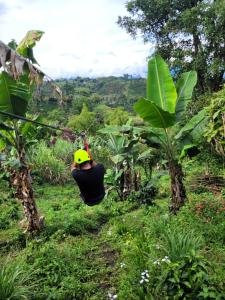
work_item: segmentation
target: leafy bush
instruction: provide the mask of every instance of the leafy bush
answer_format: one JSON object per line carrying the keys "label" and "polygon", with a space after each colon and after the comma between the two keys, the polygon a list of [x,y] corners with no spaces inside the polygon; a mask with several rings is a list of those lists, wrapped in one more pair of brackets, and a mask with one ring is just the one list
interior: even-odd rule
{"label": "leafy bush", "polygon": [[43,141],[33,149],[34,152],[31,159],[32,163],[34,163],[36,173],[46,182],[52,183],[55,184],[57,183],[62,184],[66,182],[69,178],[69,173],[64,162],[61,160],[55,157],[54,153],[52,149],[47,147],[45,142]]}
{"label": "leafy bush", "polygon": [[163,245],[163,251],[165,255],[169,257],[172,262],[175,262],[187,256],[195,256],[198,250],[200,250],[203,243],[202,239],[194,232],[190,231],[191,232],[182,232],[179,227],[179,231],[173,228],[171,229],[165,230],[164,234],[162,235]]}
{"label": "leafy bush", "polygon": [[149,182],[144,182],[141,186],[139,191],[136,192],[132,192],[129,198],[129,200],[133,201],[137,201],[141,204],[149,205],[153,205],[154,204],[153,201],[156,195],[157,195],[158,189],[153,183]]}
{"label": "leafy bush", "polygon": [[160,265],[159,270],[160,268],[159,275],[155,279],[156,285],[154,292],[159,300],[159,295],[164,299],[172,299],[176,300],[181,299],[220,299],[218,293],[214,287],[209,280],[208,271],[209,264],[207,262],[203,257],[197,256],[186,256],[181,260],[174,262],[167,261]]}
{"label": "leafy bush", "polygon": [[200,195],[194,195],[194,196],[191,201],[192,211],[198,216],[205,222],[207,223],[211,222],[215,224],[219,224],[224,220],[225,216],[225,199],[215,197],[213,194],[205,193]]}
{"label": "leafy bush", "polygon": [[72,163],[73,159],[74,148],[74,144],[70,142],[61,139],[57,139],[56,143],[52,146],[52,151],[55,157],[58,159],[62,160],[65,164],[69,165]]}

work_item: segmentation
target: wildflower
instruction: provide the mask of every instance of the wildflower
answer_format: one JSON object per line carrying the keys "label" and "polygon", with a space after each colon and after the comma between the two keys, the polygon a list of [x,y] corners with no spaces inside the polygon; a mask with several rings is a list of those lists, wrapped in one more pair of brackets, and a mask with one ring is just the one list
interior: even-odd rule
{"label": "wildflower", "polygon": [[156,265],[160,265],[160,260],[158,259],[154,261],[153,264]]}
{"label": "wildflower", "polygon": [[157,243],[155,247],[157,247],[155,248],[159,250],[160,249],[160,245],[158,244]]}
{"label": "wildflower", "polygon": [[109,299],[112,300],[117,299],[118,296],[115,294],[113,294],[109,292],[108,295]]}
{"label": "wildflower", "polygon": [[121,262],[120,265],[121,268],[125,267],[125,263],[123,262]]}
{"label": "wildflower", "polygon": [[161,261],[163,262],[170,263],[171,262],[168,256],[165,256]]}
{"label": "wildflower", "polygon": [[139,280],[140,284],[143,284],[150,281],[149,280],[148,278],[149,278],[148,270],[144,270],[141,274],[141,278],[140,282]]}
{"label": "wildflower", "polygon": [[107,233],[110,237],[112,234],[112,230],[110,228]]}

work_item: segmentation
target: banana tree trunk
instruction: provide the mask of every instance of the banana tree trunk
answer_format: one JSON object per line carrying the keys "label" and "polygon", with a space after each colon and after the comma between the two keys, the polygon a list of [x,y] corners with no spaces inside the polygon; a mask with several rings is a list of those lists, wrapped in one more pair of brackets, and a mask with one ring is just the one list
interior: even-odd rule
{"label": "banana tree trunk", "polygon": [[170,206],[170,211],[176,214],[179,210],[184,204],[187,198],[186,197],[186,191],[183,182],[184,175],[182,170],[182,166],[179,164],[177,160],[173,160],[169,162],[169,170],[171,181],[171,188],[172,200]]}
{"label": "banana tree trunk", "polygon": [[131,193],[132,187],[132,173],[131,168],[129,163],[127,161],[127,165],[126,168],[124,172],[124,184],[123,195],[123,199],[126,199],[129,195]]}
{"label": "banana tree trunk", "polygon": [[26,162],[24,149],[23,148],[18,150],[20,165],[19,171],[14,173],[14,177],[13,184],[16,188],[16,197],[21,200],[23,207],[25,216],[27,220],[27,226],[26,231],[30,233],[32,233],[39,230],[43,227],[43,221],[44,221],[43,217],[39,217],[39,216],[35,201],[31,181],[31,177],[29,167],[28,167]]}
{"label": "banana tree trunk", "polygon": [[140,171],[134,171],[134,189],[135,191],[139,191],[140,190],[141,180],[141,175]]}

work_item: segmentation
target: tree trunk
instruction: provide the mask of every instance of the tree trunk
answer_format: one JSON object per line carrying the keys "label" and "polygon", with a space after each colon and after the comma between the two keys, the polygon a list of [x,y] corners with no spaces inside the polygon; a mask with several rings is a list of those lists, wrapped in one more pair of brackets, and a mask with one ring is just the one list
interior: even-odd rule
{"label": "tree trunk", "polygon": [[183,182],[183,178],[184,176],[181,165],[179,164],[177,160],[174,160],[169,163],[169,170],[171,181],[171,186],[172,200],[170,206],[170,211],[176,214],[179,210],[184,204],[187,198],[186,197],[186,193],[185,188]]}
{"label": "tree trunk", "polygon": [[128,162],[127,161],[127,165],[124,172],[124,184],[123,195],[123,199],[125,199],[130,195],[132,188],[132,175],[131,168]]}
{"label": "tree trunk", "polygon": [[135,191],[139,191],[140,189],[141,179],[141,175],[140,171],[134,171],[134,189]]}
{"label": "tree trunk", "polygon": [[31,177],[29,168],[26,163],[24,149],[20,149],[19,154],[20,166],[19,171],[15,171],[14,173],[13,184],[16,188],[16,197],[21,200],[26,218],[28,223],[27,225],[26,232],[32,233],[36,231],[39,231],[43,226],[44,218],[39,216],[36,205],[33,191],[31,181]]}

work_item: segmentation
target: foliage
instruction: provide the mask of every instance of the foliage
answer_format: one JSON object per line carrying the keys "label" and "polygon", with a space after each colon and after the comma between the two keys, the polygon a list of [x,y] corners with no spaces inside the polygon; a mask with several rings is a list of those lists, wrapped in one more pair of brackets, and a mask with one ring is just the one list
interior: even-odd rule
{"label": "foliage", "polygon": [[10,299],[14,300],[19,299],[29,299],[32,294],[33,289],[35,284],[31,284],[30,279],[31,281],[31,274],[28,273],[23,270],[22,266],[13,266],[5,264],[0,266],[0,297],[2,300],[6,300]]}
{"label": "foliage", "polygon": [[184,297],[187,299],[218,299],[218,294],[215,288],[210,283],[208,276],[208,264],[206,260],[202,257],[198,256],[192,257],[186,256],[181,260],[176,262],[172,262],[164,265],[161,269],[161,273],[158,278],[158,284],[156,288],[156,295],[161,294],[161,297],[165,296],[165,299],[183,299]]}
{"label": "foliage", "polygon": [[208,126],[206,128],[204,135],[206,138],[208,143],[209,141],[213,147],[218,154],[222,156],[225,156],[225,88],[222,89],[222,90],[217,93],[214,93],[210,98],[210,104],[206,109],[209,120]]}
{"label": "foliage", "polygon": [[203,222],[208,223],[210,222],[214,224],[222,224],[223,221],[225,216],[225,199],[219,199],[215,198],[213,194],[203,193],[201,195],[197,195],[192,198],[191,203],[193,211]]}
{"label": "foliage", "polygon": [[55,144],[51,146],[51,150],[52,150],[54,156],[58,159],[62,161],[67,165],[70,165],[73,160],[74,148],[74,144],[70,142],[58,138],[55,143]]}
{"label": "foliage", "polygon": [[[223,76],[225,69],[223,37],[225,32],[224,17],[225,17],[224,0],[212,1],[182,1],[182,4],[176,0],[171,1],[165,0],[143,1],[134,0],[126,2],[126,6],[129,16],[119,17],[118,24],[134,37],[141,33],[145,42],[149,41],[156,44],[156,47],[159,52],[169,63],[175,75],[184,71],[194,69],[198,72],[198,87],[201,92],[207,91],[209,89],[214,90],[218,90],[223,80]],[[215,18],[218,22],[210,22]]]}
{"label": "foliage", "polygon": [[202,239],[198,236],[196,236],[196,233],[191,231],[186,233],[187,232],[182,232],[179,228],[179,230],[173,228],[169,229],[165,229],[165,231],[163,235],[162,236],[163,242],[164,240],[163,252],[169,257],[172,262],[175,262],[181,260],[181,259],[189,256],[190,257],[194,257],[202,247],[203,243]]}
{"label": "foliage", "polygon": [[68,124],[68,127],[74,130],[79,132],[84,131],[88,131],[93,134],[96,130],[96,117],[94,112],[90,112],[85,104],[84,103],[81,113],[78,115],[77,115],[70,117]]}
{"label": "foliage", "polygon": [[43,181],[49,182],[53,184],[59,183],[63,183],[68,180],[69,176],[69,173],[64,162],[58,158],[54,155],[54,150],[51,148],[47,147],[45,141],[41,141],[35,148],[33,148],[31,156],[31,161],[34,165],[34,171],[42,180]]}
{"label": "foliage", "polygon": [[139,191],[134,192],[129,196],[129,200],[132,201],[136,202],[136,201],[141,204],[148,205],[152,205],[154,204],[153,200],[154,200],[158,192],[158,190],[156,186],[151,182],[145,181],[147,182],[143,182],[139,188]]}
{"label": "foliage", "polygon": [[[184,203],[186,199],[185,190],[182,179],[183,179],[183,174],[181,165],[178,162],[177,154],[179,150],[179,139],[185,130],[193,131],[200,120],[191,119],[189,123],[185,125],[175,137],[174,136],[177,129],[175,126],[179,127],[180,122],[182,118],[188,102],[191,100],[193,89],[196,84],[197,76],[196,72],[192,71],[188,72],[182,74],[176,84],[176,88],[167,65],[163,59],[158,55],[154,55],[148,62],[147,94],[147,98],[140,99],[134,106],[135,111],[147,122],[148,122],[153,129],[147,129],[144,138],[148,140],[151,147],[161,147],[167,160],[171,179],[172,202],[170,208],[175,214]],[[189,147],[192,145],[183,143],[183,146]]]}
{"label": "foliage", "polygon": [[120,126],[126,124],[129,118],[129,116],[128,112],[123,109],[124,108],[118,107],[113,109],[108,111],[108,113],[106,110],[105,120],[105,124],[110,125],[118,125]]}

